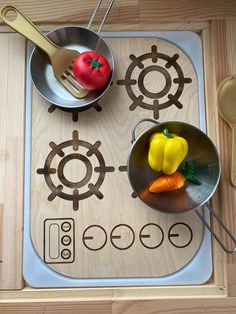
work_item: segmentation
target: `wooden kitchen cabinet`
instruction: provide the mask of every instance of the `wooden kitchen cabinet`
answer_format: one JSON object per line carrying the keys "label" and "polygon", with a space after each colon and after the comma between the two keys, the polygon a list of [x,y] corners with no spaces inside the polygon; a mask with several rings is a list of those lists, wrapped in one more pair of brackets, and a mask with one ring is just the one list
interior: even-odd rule
{"label": "wooden kitchen cabinet", "polygon": [[[25,72],[26,68],[25,55],[26,44],[24,39],[0,21],[0,75],[1,79],[0,90],[1,97],[0,106],[0,252],[0,313],[64,313],[186,313],[236,313],[236,262],[235,255],[226,255],[213,240],[213,274],[209,281],[203,285],[181,286],[74,288],[40,289],[32,288],[25,283],[22,274],[22,260],[24,185],[23,186],[24,170],[25,93]],[[196,1],[178,0],[159,1],[117,0],[104,27],[104,31],[146,31],[189,30],[197,33],[202,38],[204,65],[206,116],[207,133],[218,149],[220,155],[222,170],[220,183],[212,201],[213,206],[219,210],[220,215],[234,235],[236,231],[235,209],[236,201],[236,190],[230,185],[229,176],[232,137],[230,128],[219,115],[217,108],[217,88],[225,77],[236,74],[236,57],[235,53],[236,43],[236,2],[232,0],[216,0]],[[48,31],[59,25],[76,23],[85,26],[97,1],[38,1],[16,0],[11,3],[18,7],[44,31]],[[216,232],[221,232],[213,220]],[[0,6],[10,3],[2,0]]]}

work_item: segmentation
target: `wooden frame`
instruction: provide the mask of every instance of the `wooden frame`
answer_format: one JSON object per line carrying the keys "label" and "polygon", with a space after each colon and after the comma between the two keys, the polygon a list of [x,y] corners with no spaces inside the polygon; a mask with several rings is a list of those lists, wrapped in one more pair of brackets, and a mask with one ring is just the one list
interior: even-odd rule
{"label": "wooden frame", "polygon": [[[215,242],[213,246],[214,258],[214,272],[210,281],[206,284],[200,286],[162,287],[99,288],[55,289],[32,289],[24,284],[21,273],[22,239],[22,210],[23,206],[22,191],[23,172],[24,98],[22,91],[24,87],[22,82],[14,91],[14,97],[11,99],[11,90],[9,86],[10,77],[6,83],[0,86],[1,95],[5,91],[5,100],[13,102],[17,101],[20,109],[15,116],[15,110],[8,114],[12,117],[12,125],[19,125],[13,137],[18,139],[11,145],[17,145],[18,151],[18,159],[9,164],[9,159],[5,159],[1,166],[12,170],[17,169],[18,176],[16,186],[17,196],[12,202],[6,203],[5,198],[1,197],[0,217],[2,218],[0,224],[0,257],[9,254],[9,262],[4,270],[0,267],[0,286],[2,290],[0,294],[0,313],[26,313],[30,311],[37,313],[112,313],[181,313],[193,311],[195,313],[205,313],[207,309],[209,313],[234,313],[236,305],[236,277],[235,273],[236,259],[234,255],[226,256]],[[234,234],[236,228],[235,215],[236,193],[229,183],[230,152],[226,151],[231,144],[231,135],[230,128],[219,116],[216,105],[217,101],[216,94],[220,82],[227,76],[235,74],[236,68],[235,50],[236,40],[234,36],[236,29],[236,5],[231,1],[223,1],[227,5],[223,8],[220,1],[205,1],[204,5],[197,8],[192,0],[189,16],[184,15],[184,10],[177,8],[177,4],[171,0],[173,7],[171,12],[175,14],[175,21],[170,23],[168,18],[171,14],[167,14],[165,20],[161,14],[157,15],[160,19],[157,24],[156,19],[152,13],[160,5],[159,10],[163,13],[167,9],[157,1],[133,1],[129,2],[129,10],[138,13],[136,18],[129,19],[131,13],[119,18],[118,5],[123,13],[127,8],[126,1],[121,0],[114,11],[113,16],[114,23],[106,25],[106,30],[168,30],[172,29],[187,30],[192,30],[200,34],[204,47],[205,85],[207,116],[207,132],[219,150],[222,163],[222,178],[218,189],[213,199],[213,205],[219,207],[223,220]],[[54,18],[50,21],[48,16],[43,20],[43,14],[39,7],[31,14],[34,20],[42,22],[39,26],[44,30],[52,29],[64,20],[59,9],[55,11]],[[11,250],[7,249],[4,235],[8,233],[9,223],[11,223],[11,233],[17,234],[12,243]],[[81,18],[85,22],[94,3],[91,2],[88,6],[84,5]],[[1,140],[12,136],[9,124],[5,126],[0,136]],[[17,74],[18,81],[24,81],[24,61],[19,68]],[[22,9],[26,8],[30,12],[27,1],[14,1]],[[9,34],[12,32],[4,25],[0,25],[0,32]],[[5,104],[2,100],[0,108],[1,115],[5,113]],[[6,191],[11,191],[9,188],[13,181],[7,181]],[[13,281],[9,282],[10,274],[14,271]],[[9,192],[5,197],[12,199],[13,195]],[[142,6],[146,6],[143,11],[138,9]],[[185,16],[188,22],[182,22]],[[182,6],[185,1],[178,1]],[[73,17],[66,22],[73,22]],[[221,231],[215,226],[216,232]],[[5,148],[7,153],[9,148]]]}

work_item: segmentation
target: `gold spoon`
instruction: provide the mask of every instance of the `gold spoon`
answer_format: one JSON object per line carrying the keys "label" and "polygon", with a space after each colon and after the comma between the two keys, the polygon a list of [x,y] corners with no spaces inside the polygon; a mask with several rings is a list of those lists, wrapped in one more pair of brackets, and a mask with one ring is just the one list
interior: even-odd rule
{"label": "gold spoon", "polygon": [[236,76],[230,76],[223,80],[220,85],[218,89],[218,108],[220,113],[222,117],[230,126],[232,130],[232,143],[231,176],[231,183],[235,188],[236,186],[236,136],[235,138],[236,132]]}

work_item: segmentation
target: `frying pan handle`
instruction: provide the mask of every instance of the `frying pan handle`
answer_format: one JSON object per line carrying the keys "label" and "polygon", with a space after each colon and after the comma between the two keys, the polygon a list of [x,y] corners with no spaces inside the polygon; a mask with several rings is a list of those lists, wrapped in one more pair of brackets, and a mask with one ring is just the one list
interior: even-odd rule
{"label": "frying pan handle", "polygon": [[149,122],[153,123],[157,125],[160,124],[159,122],[153,119],[149,118],[143,118],[145,119],[141,119],[134,127],[132,131],[132,138],[131,143],[133,144],[136,140],[136,130],[139,125],[144,122]]}
{"label": "frying pan handle", "polygon": [[207,228],[226,253],[235,253],[236,251],[236,240],[235,238],[222,221],[218,215],[211,207],[207,202],[205,205],[205,206],[212,214],[227,235],[233,243],[234,244],[234,248],[232,249],[228,249],[220,239],[216,233],[215,233],[211,227],[204,218],[202,214],[197,210],[195,210],[198,216],[202,221]]}
{"label": "frying pan handle", "polygon": [[[106,12],[104,16],[97,32],[98,35],[101,31],[108,15],[113,5],[114,1],[115,0],[111,0]],[[92,24],[99,8],[103,0],[98,0],[97,4],[93,13],[88,24],[87,28],[90,29],[91,29]]]}

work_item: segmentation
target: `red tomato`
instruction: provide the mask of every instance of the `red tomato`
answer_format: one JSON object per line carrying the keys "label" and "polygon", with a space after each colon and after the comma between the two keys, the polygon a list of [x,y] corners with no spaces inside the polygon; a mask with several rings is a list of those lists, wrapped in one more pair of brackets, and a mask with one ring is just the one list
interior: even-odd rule
{"label": "red tomato", "polygon": [[110,78],[111,70],[108,60],[101,54],[94,51],[87,51],[78,55],[73,64],[73,72],[76,79],[81,86],[82,87],[87,90],[94,90],[99,89],[105,86]]}

